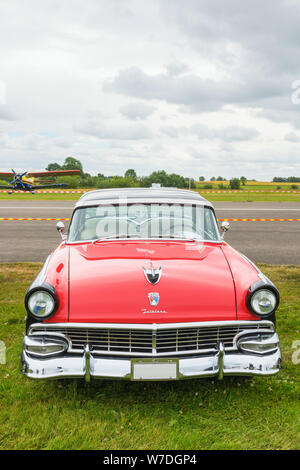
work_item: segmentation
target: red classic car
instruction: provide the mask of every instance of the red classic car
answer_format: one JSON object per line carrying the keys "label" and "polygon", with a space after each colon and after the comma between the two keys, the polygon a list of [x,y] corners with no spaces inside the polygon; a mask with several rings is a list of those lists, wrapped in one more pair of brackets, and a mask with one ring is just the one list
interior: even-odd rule
{"label": "red classic car", "polygon": [[271,281],[250,261],[227,244],[222,238],[229,224],[223,222],[220,235],[213,205],[195,192],[170,188],[99,190],[85,193],[76,204],[67,236],[62,223],[57,226],[63,239],[61,243],[47,259],[42,269],[27,292],[25,299],[27,316],[22,355],[23,373],[28,377],[37,379],[86,378],[100,378],[138,380],[169,380],[234,375],[271,375],[279,372],[281,361],[278,336],[275,331],[275,314],[279,301],[279,293]]}

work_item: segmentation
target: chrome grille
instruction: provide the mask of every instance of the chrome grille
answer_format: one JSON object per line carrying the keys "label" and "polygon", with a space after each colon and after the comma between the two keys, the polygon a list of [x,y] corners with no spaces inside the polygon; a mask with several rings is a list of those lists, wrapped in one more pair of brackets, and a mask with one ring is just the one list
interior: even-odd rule
{"label": "chrome grille", "polygon": [[209,326],[185,327],[182,323],[180,327],[172,327],[173,324],[161,326],[144,325],[146,329],[130,327],[110,327],[98,325],[90,326],[76,324],[76,326],[64,326],[56,324],[36,324],[32,326],[32,332],[53,332],[65,335],[70,343],[70,350],[74,352],[82,352],[86,344],[95,352],[101,354],[141,356],[150,356],[157,355],[162,356],[190,354],[215,350],[218,343],[222,342],[226,350],[234,350],[234,339],[237,334],[246,331],[256,331],[260,329],[272,329],[273,325],[269,322],[228,322],[224,324]]}
{"label": "chrome grille", "polygon": [[213,328],[192,328],[169,330],[165,330],[158,333],[157,338],[157,352],[172,352],[176,349],[176,352],[185,351],[214,349],[219,341],[223,342],[225,348],[233,347],[233,338],[240,332],[240,328],[211,327]]}
{"label": "chrome grille", "polygon": [[83,350],[84,344],[89,344],[90,348],[96,351],[118,352],[151,353],[152,351],[152,330],[114,329],[110,329],[106,328],[102,329],[92,329],[86,328],[82,329],[74,328],[65,328],[60,330],[60,332],[66,335],[70,340],[72,345],[72,349],[79,350]]}

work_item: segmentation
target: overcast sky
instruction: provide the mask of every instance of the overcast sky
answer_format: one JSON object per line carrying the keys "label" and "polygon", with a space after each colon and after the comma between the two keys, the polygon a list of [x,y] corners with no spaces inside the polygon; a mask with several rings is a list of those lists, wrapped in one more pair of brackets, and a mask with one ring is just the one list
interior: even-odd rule
{"label": "overcast sky", "polygon": [[243,175],[249,178],[269,180],[276,176],[300,176],[300,94],[300,19],[300,2],[295,0],[44,0],[0,0],[0,169],[41,170],[51,162],[62,163],[67,155],[80,159],[86,172],[122,175],[127,168],[134,168],[140,176],[161,169],[195,178],[217,176],[230,177]]}

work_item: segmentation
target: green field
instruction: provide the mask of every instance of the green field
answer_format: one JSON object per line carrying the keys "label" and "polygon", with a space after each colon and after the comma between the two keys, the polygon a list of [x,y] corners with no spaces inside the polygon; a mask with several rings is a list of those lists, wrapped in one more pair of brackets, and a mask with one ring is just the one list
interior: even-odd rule
{"label": "green field", "polygon": [[235,193],[229,193],[231,192],[223,193],[207,193],[204,191],[197,191],[206,199],[213,202],[216,201],[249,202],[300,202],[300,193],[272,193],[268,191],[261,193],[255,193],[249,192],[245,190],[243,192]]}
{"label": "green field", "polygon": [[260,266],[279,288],[281,293],[281,303],[278,313],[278,331],[280,336],[284,367],[278,375],[268,378],[226,378],[221,382],[210,379],[161,383],[141,383],[109,381],[98,381],[88,384],[74,381],[58,382],[34,382],[22,376],[19,363],[25,316],[23,301],[24,294],[34,276],[40,268],[41,264],[24,263],[20,264],[0,264],[0,339],[7,345],[7,364],[0,366],[0,449],[144,449],[148,450],[193,449],[300,449],[300,365],[292,364],[292,342],[300,339],[299,292],[300,278],[300,266]]}
{"label": "green field", "polygon": [[[241,193],[229,193],[231,192],[216,194],[209,193],[199,190],[197,191],[206,199],[213,201],[220,201],[253,202],[259,201],[282,202],[300,202],[300,193],[272,193],[268,192],[262,193],[252,193],[245,191]],[[0,200],[68,200],[77,201],[81,196],[81,194],[33,194],[35,195],[27,194],[19,194],[9,195],[2,193],[0,196]]]}
{"label": "green field", "polygon": [[[295,185],[299,189],[292,189],[293,184],[287,183],[248,182],[245,186],[241,186],[241,191],[237,192],[233,192],[229,190],[220,189],[218,185],[222,184],[228,187],[228,182],[205,182],[203,183],[197,183],[195,191],[199,192],[201,194],[207,199],[211,201],[230,201],[245,202],[268,201],[272,202],[276,201],[280,202],[284,202],[288,201],[293,202],[300,202],[300,192],[296,192],[300,189],[300,183]],[[51,193],[47,194],[38,193],[32,194],[16,193],[12,194],[4,193],[0,193],[0,199],[5,200],[74,200],[78,200],[82,194],[53,194]],[[280,185],[282,191],[293,191],[289,193],[279,192],[275,192]],[[80,188],[81,191],[91,191],[93,188]],[[212,189],[204,189],[207,184],[211,185]],[[220,193],[213,193],[210,191],[223,191]],[[68,191],[72,191],[72,189],[67,189]]]}
{"label": "green field", "polygon": [[[244,185],[241,184],[240,189],[245,191],[252,190],[274,191],[278,190],[285,191],[294,191],[300,190],[300,183],[285,183],[263,182],[258,182],[249,181]],[[215,182],[209,181],[203,182],[196,182],[196,187],[199,189],[206,189],[205,186],[210,185],[212,186],[211,190],[222,190],[229,186],[229,181],[213,181]],[[220,185],[225,187],[221,189]]]}
{"label": "green field", "polygon": [[[228,187],[228,182],[224,182],[218,181],[214,182],[210,182],[196,183],[196,190],[206,198],[212,201],[225,201],[248,202],[266,201],[275,202],[284,202],[288,201],[293,202],[300,202],[300,192],[300,184],[294,183],[284,183],[262,182],[248,182],[245,186],[241,185],[239,192],[233,192],[229,189],[222,189],[222,186]],[[282,192],[273,192],[278,190],[283,191],[291,191],[290,193]],[[217,193],[210,193],[213,191],[222,191]],[[212,186],[209,190],[206,186]]]}
{"label": "green field", "polygon": [[37,193],[33,194],[29,193],[16,193],[12,194],[4,193],[0,193],[0,200],[55,200],[72,200],[76,201],[83,195],[81,194],[43,194]]}

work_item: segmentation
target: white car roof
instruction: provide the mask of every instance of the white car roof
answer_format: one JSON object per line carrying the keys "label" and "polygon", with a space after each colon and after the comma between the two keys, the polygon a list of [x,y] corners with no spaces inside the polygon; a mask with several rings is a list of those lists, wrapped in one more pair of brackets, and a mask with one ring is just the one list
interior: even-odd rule
{"label": "white car roof", "polygon": [[85,193],[78,201],[75,207],[96,205],[104,203],[106,204],[133,203],[151,203],[196,204],[214,207],[211,203],[204,198],[196,191],[177,189],[178,188],[162,187],[159,188],[154,187],[150,188],[123,188],[101,189]]}

